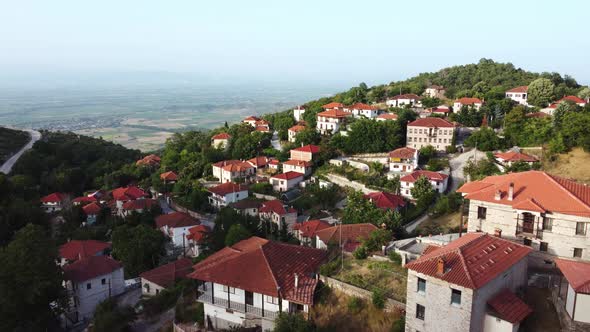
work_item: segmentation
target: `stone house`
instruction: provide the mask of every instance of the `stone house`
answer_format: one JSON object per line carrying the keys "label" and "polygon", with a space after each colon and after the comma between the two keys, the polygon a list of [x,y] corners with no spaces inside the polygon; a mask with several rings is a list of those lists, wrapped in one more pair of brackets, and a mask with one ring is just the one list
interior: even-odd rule
{"label": "stone house", "polygon": [[417,119],[407,124],[407,139],[406,146],[418,150],[429,145],[434,147],[438,151],[444,152],[448,146],[452,146],[455,129],[455,124],[441,118],[431,117]]}
{"label": "stone house", "polygon": [[293,160],[309,161],[313,161],[314,156],[316,156],[320,151],[320,147],[315,145],[307,145],[292,149],[290,151],[290,159]]}
{"label": "stone house", "polygon": [[419,150],[408,147],[403,147],[392,151],[388,154],[389,160],[389,170],[392,172],[411,172],[417,169],[418,165],[419,155]]}
{"label": "stone house", "polygon": [[436,192],[440,193],[444,193],[447,188],[449,175],[438,172],[421,170],[417,170],[405,175],[400,178],[401,190],[401,195],[410,199],[413,199],[412,195],[411,190],[414,186],[415,182],[421,177],[426,177],[429,181]]}
{"label": "stone house", "polygon": [[248,198],[249,194],[247,186],[230,182],[226,182],[219,185],[209,188],[208,191],[212,194],[209,197],[209,201],[212,206],[217,209],[220,209],[232,203]]}

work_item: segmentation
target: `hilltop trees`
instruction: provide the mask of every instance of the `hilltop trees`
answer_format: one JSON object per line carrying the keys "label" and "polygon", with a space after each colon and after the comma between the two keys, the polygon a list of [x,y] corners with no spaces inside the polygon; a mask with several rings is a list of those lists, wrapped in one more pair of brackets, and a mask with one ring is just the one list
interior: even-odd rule
{"label": "hilltop trees", "polygon": [[554,98],[554,93],[555,85],[549,79],[545,78],[539,78],[530,83],[528,87],[528,103],[536,106],[543,107],[547,106]]}
{"label": "hilltop trees", "polygon": [[143,224],[133,227],[125,224],[114,229],[112,236],[113,256],[122,261],[125,267],[125,273],[127,277],[135,277],[142,272],[153,268],[158,265],[160,255],[163,254],[165,240],[164,235],[160,231],[147,226]]}
{"label": "hilltop trees", "polygon": [[333,147],[347,153],[368,153],[390,151],[403,145],[404,141],[404,136],[402,126],[396,121],[375,121],[368,119],[360,119],[351,124],[347,136],[335,135],[331,142]]}
{"label": "hilltop trees", "polygon": [[433,201],[435,197],[435,192],[428,178],[424,176],[420,176],[415,182],[414,185],[410,190],[413,198],[416,200],[416,205],[419,207],[425,207],[429,205]]}
{"label": "hilltop trees", "polygon": [[484,151],[489,151],[501,149],[503,147],[503,143],[501,139],[497,136],[493,129],[488,127],[484,127],[474,132],[465,140],[464,145],[468,147],[475,147],[479,150]]}

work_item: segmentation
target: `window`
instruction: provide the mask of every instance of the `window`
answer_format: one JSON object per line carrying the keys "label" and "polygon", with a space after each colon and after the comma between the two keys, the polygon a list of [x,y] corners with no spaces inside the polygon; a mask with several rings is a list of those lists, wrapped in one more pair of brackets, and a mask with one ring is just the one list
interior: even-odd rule
{"label": "window", "polygon": [[104,285],[106,284],[106,279],[104,278],[102,279],[101,280],[101,284]]}
{"label": "window", "polygon": [[540,248],[539,250],[543,252],[547,252],[548,250],[548,243],[546,242],[540,242]]}
{"label": "window", "polygon": [[577,258],[581,258],[582,256],[582,248],[574,248],[574,250],[573,257]]}
{"label": "window", "polygon": [[234,294],[235,294],[235,288],[233,287],[229,287],[224,285],[223,288],[223,292]]}
{"label": "window", "polygon": [[552,231],[553,219],[553,218],[544,217],[542,227],[544,231]]}
{"label": "window", "polygon": [[276,297],[265,295],[265,299],[267,303],[276,304],[280,303],[279,302],[279,301],[278,297]]}
{"label": "window", "polygon": [[419,304],[417,304],[416,307],[416,318],[423,320],[424,320],[425,314],[425,307]]}
{"label": "window", "polygon": [[477,218],[480,219],[484,220],[486,219],[487,209],[486,207],[479,206],[477,210]]}
{"label": "window", "polygon": [[577,222],[576,225],[576,235],[586,235],[586,223],[582,222]]}
{"label": "window", "polygon": [[522,219],[524,223],[533,223],[534,221],[534,215],[530,213],[526,212],[522,214]]}
{"label": "window", "polygon": [[532,240],[528,238],[524,238],[523,243],[523,244],[527,246],[531,246],[532,244]]}
{"label": "window", "polygon": [[461,303],[461,291],[454,289],[452,289],[451,300],[451,304],[460,305]]}
{"label": "window", "polygon": [[86,288],[87,290],[91,289],[91,283],[87,283]]}
{"label": "window", "polygon": [[424,279],[420,278],[418,278],[417,288],[417,292],[421,293],[425,293],[426,285],[426,281]]}

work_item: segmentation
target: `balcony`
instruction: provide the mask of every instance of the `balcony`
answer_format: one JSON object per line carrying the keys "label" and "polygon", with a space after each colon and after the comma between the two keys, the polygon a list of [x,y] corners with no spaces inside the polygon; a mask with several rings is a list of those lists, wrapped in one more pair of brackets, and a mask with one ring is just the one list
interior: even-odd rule
{"label": "balcony", "polygon": [[226,298],[220,298],[216,296],[213,296],[211,290],[204,291],[200,287],[197,296],[197,301],[212,304],[219,307],[223,307],[230,310],[233,310],[251,315],[258,317],[262,317],[271,319],[275,319],[278,315],[278,312],[264,310],[261,308],[252,305],[230,301]]}
{"label": "balcony", "polygon": [[543,239],[543,230],[539,228],[535,229],[533,224],[530,224],[525,223],[521,224],[517,224],[516,229],[516,236],[527,237],[539,239]]}

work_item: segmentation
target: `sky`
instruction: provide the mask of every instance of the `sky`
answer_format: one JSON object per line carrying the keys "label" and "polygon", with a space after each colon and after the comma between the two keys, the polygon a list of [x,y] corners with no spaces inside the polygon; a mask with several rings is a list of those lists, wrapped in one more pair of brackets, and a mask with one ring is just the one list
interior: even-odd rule
{"label": "sky", "polygon": [[186,0],[155,1],[149,0],[54,1],[2,0],[0,4],[0,73],[0,82],[52,82],[47,77],[87,77],[99,79],[155,73],[163,76],[190,77],[205,81],[278,82],[304,84],[334,84],[348,86],[362,82],[372,85],[403,79],[421,72],[435,71],[446,66],[473,63],[484,57],[534,71],[553,71],[571,75],[584,84],[590,83],[590,46],[585,37],[590,1],[400,1],[334,1],[326,0],[270,1]]}

